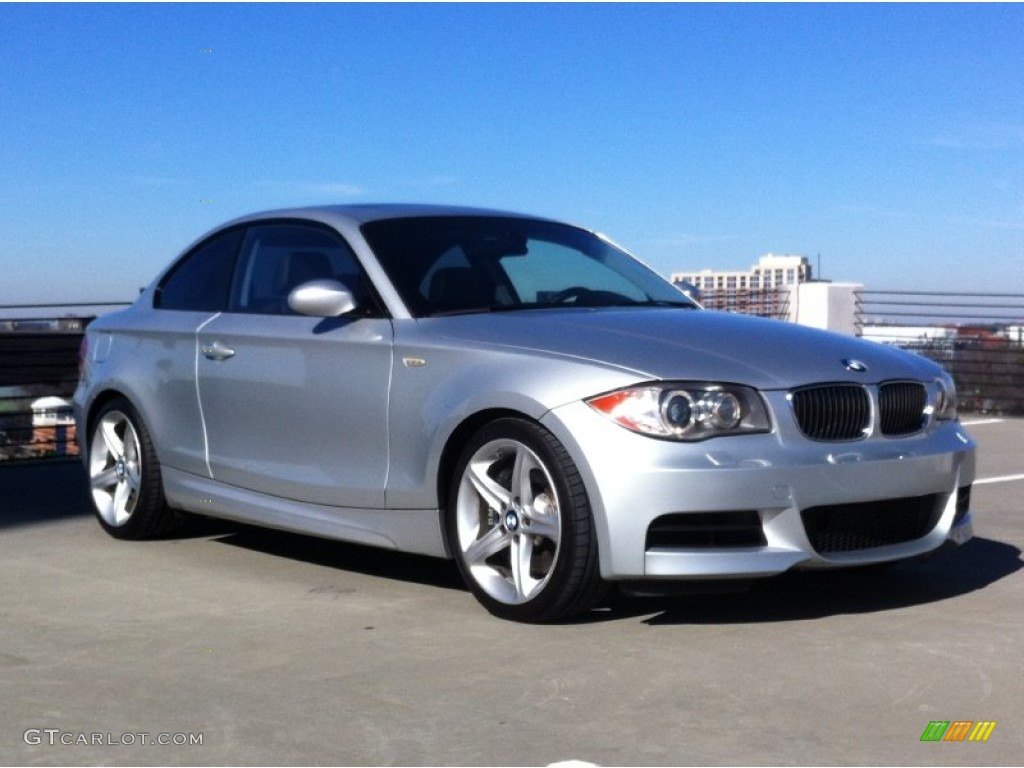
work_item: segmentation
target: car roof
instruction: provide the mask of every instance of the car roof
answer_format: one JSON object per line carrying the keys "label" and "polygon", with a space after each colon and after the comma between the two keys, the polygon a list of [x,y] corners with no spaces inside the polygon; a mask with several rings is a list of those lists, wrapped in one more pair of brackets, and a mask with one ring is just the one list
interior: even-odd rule
{"label": "car roof", "polygon": [[545,217],[541,217],[501,210],[464,206],[415,203],[362,203],[357,204],[322,205],[276,209],[253,213],[235,219],[219,228],[240,223],[279,218],[302,218],[332,223],[358,226],[373,221],[397,218],[446,216],[496,216],[550,220]]}

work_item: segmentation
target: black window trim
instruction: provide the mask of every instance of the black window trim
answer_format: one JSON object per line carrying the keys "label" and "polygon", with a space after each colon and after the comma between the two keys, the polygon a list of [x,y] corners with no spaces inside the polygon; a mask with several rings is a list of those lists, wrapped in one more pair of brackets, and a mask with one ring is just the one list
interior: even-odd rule
{"label": "black window trim", "polygon": [[[238,230],[244,230],[249,225],[245,223],[226,227],[213,232],[182,254],[166,271],[161,278],[154,291],[152,303],[152,308],[156,310],[169,311],[183,311],[161,306],[164,287],[187,262],[199,251],[205,248],[214,240]],[[238,239],[234,254],[231,259],[231,270],[232,278],[237,267],[238,258],[244,238],[244,231]],[[226,293],[223,299],[225,309],[229,298]],[[230,290],[230,283],[227,289]]]}
{"label": "black window trim", "polygon": [[232,259],[232,279],[225,296],[223,308],[217,311],[227,313],[230,300],[230,291],[235,279],[242,247],[249,229],[255,227],[287,225],[299,225],[321,230],[341,241],[351,254],[360,270],[368,298],[368,305],[361,311],[355,313],[350,317],[360,317],[390,319],[391,315],[358,254],[346,237],[335,228],[323,222],[299,217],[275,217],[247,221],[225,227],[212,232],[179,257],[164,274],[153,292],[153,309],[165,311],[180,311],[159,306],[164,286],[190,257],[215,239],[236,231],[241,231]]}

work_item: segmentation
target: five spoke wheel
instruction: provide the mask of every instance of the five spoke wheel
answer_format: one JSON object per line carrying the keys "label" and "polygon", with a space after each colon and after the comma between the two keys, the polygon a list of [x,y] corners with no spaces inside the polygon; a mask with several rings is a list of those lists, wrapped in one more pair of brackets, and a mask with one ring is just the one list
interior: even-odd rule
{"label": "five spoke wheel", "polygon": [[98,514],[109,526],[120,527],[129,520],[138,502],[141,483],[142,462],[138,434],[128,417],[119,410],[110,410],[96,423],[90,451],[89,470],[93,499]]}
{"label": "five spoke wheel", "polygon": [[544,428],[521,419],[501,419],[485,427],[473,437],[463,451],[448,500],[448,532],[451,549],[470,588],[487,608],[497,615],[527,621],[552,620],[585,610],[601,593],[597,567],[597,547],[587,498],[579,475],[563,446]]}
{"label": "five spoke wheel", "polygon": [[526,445],[510,439],[498,439],[483,445],[472,456],[463,475],[456,503],[459,546],[463,559],[479,585],[493,598],[509,604],[524,603],[538,593],[550,579],[558,555],[561,530],[558,496],[550,473],[538,456]]}
{"label": "five spoke wheel", "polygon": [[149,433],[132,405],[124,398],[115,398],[102,407],[93,419],[89,437],[88,469],[94,506],[101,526],[116,538],[141,539],[169,534],[182,525],[183,516],[167,506],[164,496],[159,464]]}

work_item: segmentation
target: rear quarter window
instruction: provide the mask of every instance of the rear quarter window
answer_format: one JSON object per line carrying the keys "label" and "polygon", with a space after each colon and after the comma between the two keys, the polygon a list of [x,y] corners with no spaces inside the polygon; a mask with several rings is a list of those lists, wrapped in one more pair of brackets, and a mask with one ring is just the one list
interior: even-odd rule
{"label": "rear quarter window", "polygon": [[243,230],[240,228],[216,235],[198,246],[183,257],[179,261],[163,279],[158,287],[154,301],[154,308],[169,310],[215,312],[226,310],[234,267]]}

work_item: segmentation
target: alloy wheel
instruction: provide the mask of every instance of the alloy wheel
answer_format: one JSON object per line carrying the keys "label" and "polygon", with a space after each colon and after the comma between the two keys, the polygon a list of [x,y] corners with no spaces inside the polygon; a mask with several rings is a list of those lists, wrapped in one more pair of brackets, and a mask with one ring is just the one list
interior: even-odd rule
{"label": "alloy wheel", "polygon": [[89,461],[89,474],[92,493],[96,509],[103,521],[112,527],[121,527],[129,521],[137,505],[141,489],[143,467],[142,456],[138,434],[130,419],[122,411],[112,410],[104,414],[96,425],[92,438]]}
{"label": "alloy wheel", "polygon": [[474,452],[466,464],[460,480],[456,501],[456,524],[459,555],[474,581],[490,598],[507,605],[518,605],[531,600],[543,590],[551,578],[557,562],[562,534],[562,523],[559,499],[551,472],[535,451],[516,439],[504,438],[487,442]]}

